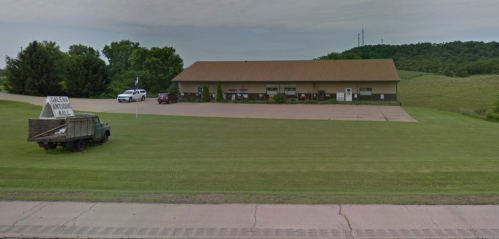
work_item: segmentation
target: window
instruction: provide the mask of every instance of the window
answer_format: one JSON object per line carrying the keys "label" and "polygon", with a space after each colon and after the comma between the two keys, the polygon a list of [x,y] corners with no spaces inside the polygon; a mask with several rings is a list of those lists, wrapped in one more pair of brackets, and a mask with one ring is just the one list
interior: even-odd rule
{"label": "window", "polygon": [[202,95],[203,91],[203,87],[198,87],[198,95]]}
{"label": "window", "polygon": [[276,88],[267,88],[267,94],[269,95],[273,95],[278,94],[278,89]]}
{"label": "window", "polygon": [[296,88],[285,88],[285,95],[296,95]]}
{"label": "window", "polygon": [[372,95],[372,88],[360,88],[360,95]]}

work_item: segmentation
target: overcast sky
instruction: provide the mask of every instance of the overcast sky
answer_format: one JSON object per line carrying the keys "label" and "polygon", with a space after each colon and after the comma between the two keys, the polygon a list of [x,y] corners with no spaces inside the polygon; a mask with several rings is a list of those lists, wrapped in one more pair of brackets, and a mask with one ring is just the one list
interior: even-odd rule
{"label": "overcast sky", "polygon": [[342,1],[330,0],[146,0],[139,1],[123,0],[31,0],[0,0],[0,68],[4,68],[6,55],[13,57],[32,40],[48,40],[57,42],[63,51],[67,51],[70,45],[81,44],[93,47],[100,51],[113,41],[128,40],[138,42],[146,48],[172,46],[183,59],[185,68],[197,61],[266,60],[308,60],[332,52],[341,52],[357,46],[357,36],[364,24],[366,45],[380,44],[382,38],[385,44],[406,44],[422,42],[440,43],[458,40],[465,41],[499,41],[499,0],[346,0]]}

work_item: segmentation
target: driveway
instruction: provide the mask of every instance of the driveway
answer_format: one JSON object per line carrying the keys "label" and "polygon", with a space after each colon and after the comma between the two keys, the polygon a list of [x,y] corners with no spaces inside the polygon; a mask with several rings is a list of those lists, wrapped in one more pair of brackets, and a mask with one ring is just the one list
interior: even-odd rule
{"label": "driveway", "polygon": [[[139,114],[177,115],[184,116],[221,117],[252,118],[304,119],[336,120],[375,121],[389,121],[418,122],[413,118],[399,106],[352,105],[306,105],[302,104],[296,105],[249,104],[213,103],[188,103],[160,104],[153,98],[149,98],[144,102],[120,103],[114,99],[94,99],[70,98],[73,108],[77,110],[97,112],[124,113],[135,113],[137,109]],[[45,97],[38,97],[0,93],[0,99],[25,102],[38,105],[43,105],[45,101]]]}

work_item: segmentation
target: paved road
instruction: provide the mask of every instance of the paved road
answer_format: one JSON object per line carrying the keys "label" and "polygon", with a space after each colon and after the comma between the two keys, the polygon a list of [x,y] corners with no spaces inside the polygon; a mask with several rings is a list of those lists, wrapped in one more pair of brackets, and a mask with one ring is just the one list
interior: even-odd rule
{"label": "paved road", "polygon": [[[86,111],[99,112],[124,113],[135,113],[137,105],[139,114],[181,115],[186,116],[252,118],[306,119],[338,120],[375,121],[391,121],[418,122],[404,111],[402,107],[398,106],[349,105],[276,105],[254,104],[230,104],[208,103],[181,103],[165,105],[166,104],[159,105],[156,100],[150,98],[143,102],[133,103],[119,103],[114,99],[93,99],[71,98],[71,102],[74,109]],[[45,101],[45,97],[39,97],[0,93],[0,99],[24,102],[39,105],[43,105]]]}
{"label": "paved road", "polygon": [[122,238],[126,237],[137,238],[499,238],[499,205],[474,206],[409,206],[387,205],[291,205],[247,204],[207,205],[137,204],[103,203],[46,202],[0,202],[0,237],[87,238]]}

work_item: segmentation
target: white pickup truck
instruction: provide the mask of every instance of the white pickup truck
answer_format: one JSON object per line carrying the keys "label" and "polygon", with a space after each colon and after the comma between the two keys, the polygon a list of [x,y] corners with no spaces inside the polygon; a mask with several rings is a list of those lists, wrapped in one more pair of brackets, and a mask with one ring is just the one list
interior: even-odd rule
{"label": "white pickup truck", "polygon": [[145,100],[147,96],[147,92],[143,89],[139,89],[135,91],[133,90],[127,90],[124,92],[120,94],[119,94],[117,98],[120,103],[124,101],[129,102],[135,101],[139,101],[139,100],[143,101]]}

